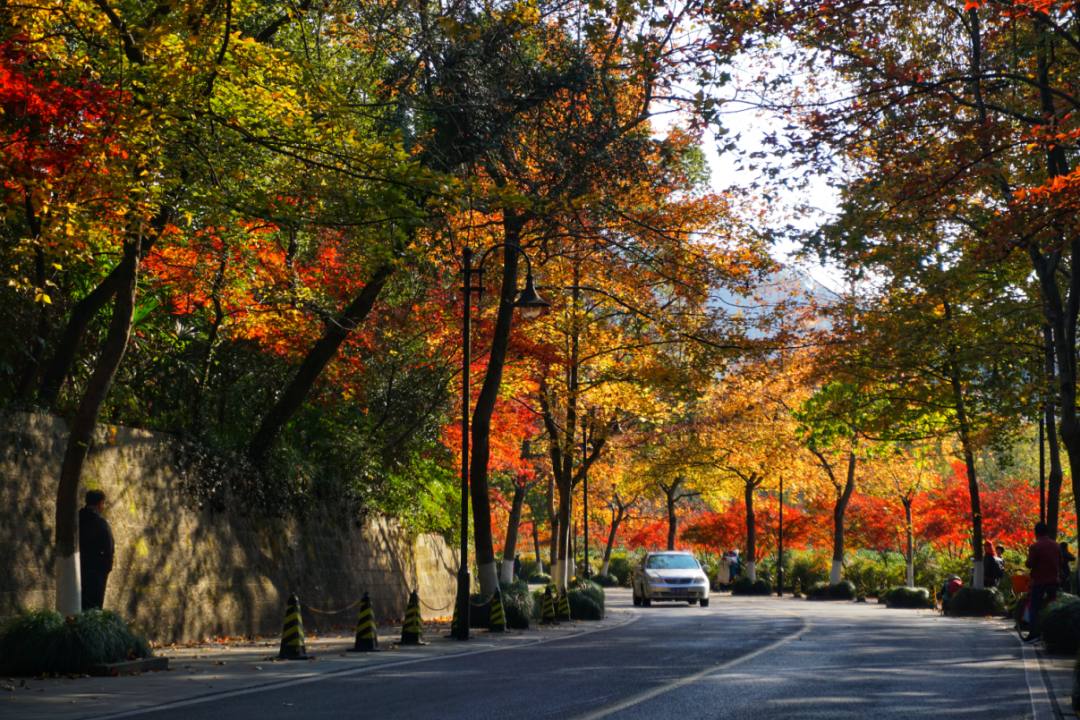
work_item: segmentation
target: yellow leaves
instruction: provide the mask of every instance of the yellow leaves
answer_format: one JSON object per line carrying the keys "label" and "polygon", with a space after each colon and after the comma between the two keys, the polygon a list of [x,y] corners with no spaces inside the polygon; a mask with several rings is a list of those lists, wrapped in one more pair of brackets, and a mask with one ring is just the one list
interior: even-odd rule
{"label": "yellow leaves", "polygon": [[40,289],[35,292],[34,302],[37,303],[47,304],[51,304],[51,300],[50,296]]}

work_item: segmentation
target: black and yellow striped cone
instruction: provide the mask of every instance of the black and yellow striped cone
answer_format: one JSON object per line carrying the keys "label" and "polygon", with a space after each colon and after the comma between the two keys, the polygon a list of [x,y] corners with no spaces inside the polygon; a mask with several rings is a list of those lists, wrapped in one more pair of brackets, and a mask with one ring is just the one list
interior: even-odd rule
{"label": "black and yellow striped cone", "polygon": [[571,614],[567,591],[565,586],[560,593],[557,616],[559,621],[571,621]]}
{"label": "black and yellow striped cone", "polygon": [[424,645],[422,637],[423,628],[420,608],[418,594],[414,589],[410,596],[402,631],[400,645]]}
{"label": "black and yellow striped cone", "polygon": [[302,622],[298,597],[294,594],[290,598],[287,605],[285,622],[282,635],[279,658],[291,660],[308,659],[305,647]]}
{"label": "black and yellow striped cone", "polygon": [[354,647],[348,650],[352,652],[374,652],[379,651],[377,631],[369,594],[366,590],[361,600],[356,629],[356,637]]}
{"label": "black and yellow striped cone", "polygon": [[552,625],[557,624],[555,609],[550,586],[545,588],[543,600],[541,624],[548,625]]}
{"label": "black and yellow striped cone", "polygon": [[504,608],[502,603],[500,591],[497,589],[492,597],[489,623],[488,632],[506,632],[507,630]]}

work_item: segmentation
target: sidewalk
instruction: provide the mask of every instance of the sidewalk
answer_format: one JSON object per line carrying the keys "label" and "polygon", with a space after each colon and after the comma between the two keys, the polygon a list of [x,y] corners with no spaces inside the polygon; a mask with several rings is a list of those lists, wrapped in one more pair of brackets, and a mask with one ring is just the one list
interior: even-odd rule
{"label": "sidewalk", "polygon": [[1076,660],[1074,655],[1049,654],[1041,643],[1036,643],[1035,646],[1043,677],[1051,697],[1051,703],[1057,716],[1068,719],[1077,717],[1077,713],[1072,703],[1073,685],[1073,671]]}
{"label": "sidewalk", "polygon": [[381,652],[347,652],[355,643],[351,629],[305,636],[308,661],[278,661],[280,637],[232,639],[156,649],[155,654],[169,658],[170,671],[104,678],[78,677],[46,678],[0,677],[0,714],[25,719],[70,720],[140,714],[142,710],[158,705],[196,702],[201,698],[247,691],[264,686],[294,683],[327,674],[361,672],[377,667],[422,662],[454,655],[500,650],[613,628],[631,622],[635,616],[626,610],[612,609],[602,621],[563,623],[554,627],[542,627],[499,634],[473,629],[471,641],[461,642],[449,639],[449,623],[424,623],[424,646],[396,646],[401,634],[401,626],[378,628]]}

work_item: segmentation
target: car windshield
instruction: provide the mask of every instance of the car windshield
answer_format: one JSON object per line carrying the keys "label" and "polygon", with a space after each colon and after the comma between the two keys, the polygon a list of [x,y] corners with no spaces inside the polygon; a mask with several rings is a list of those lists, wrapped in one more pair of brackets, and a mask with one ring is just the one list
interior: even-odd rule
{"label": "car windshield", "polygon": [[646,564],[646,569],[696,569],[700,566],[692,556],[686,555],[653,555],[648,558]]}

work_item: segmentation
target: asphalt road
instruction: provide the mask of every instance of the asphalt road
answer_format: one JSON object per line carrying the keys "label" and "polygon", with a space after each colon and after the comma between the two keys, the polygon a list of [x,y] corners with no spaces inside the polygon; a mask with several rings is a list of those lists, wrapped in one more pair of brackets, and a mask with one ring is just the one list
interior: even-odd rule
{"label": "asphalt road", "polygon": [[[617,628],[524,647],[385,668],[217,699],[151,714],[154,720],[197,717],[202,720],[359,717],[494,720],[522,717],[534,719],[727,718],[951,718],[962,717],[1029,718],[1032,707],[1016,637],[978,623],[863,605],[796,601],[764,603],[718,596],[709,608],[662,604],[636,610],[637,620]],[[629,607],[629,593],[617,592],[609,596],[611,606]]]}

